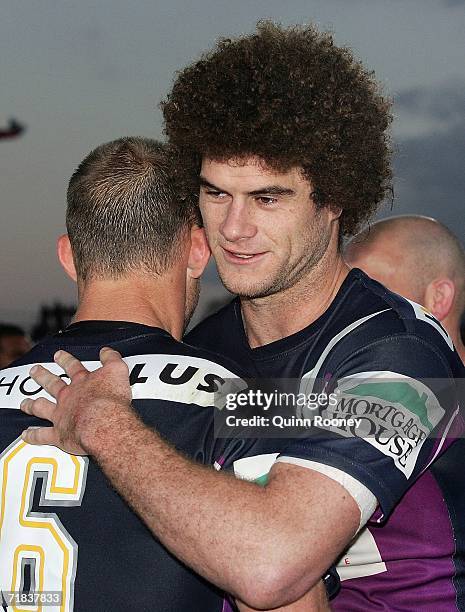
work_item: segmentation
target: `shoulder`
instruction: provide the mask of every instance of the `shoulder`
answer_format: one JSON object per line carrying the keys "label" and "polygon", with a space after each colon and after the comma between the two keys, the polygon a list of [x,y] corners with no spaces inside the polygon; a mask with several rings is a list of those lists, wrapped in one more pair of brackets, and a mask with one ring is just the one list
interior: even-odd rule
{"label": "shoulder", "polygon": [[233,361],[200,347],[196,347],[173,338],[170,333],[159,328],[151,328],[147,326],[140,326],[115,333],[111,332],[92,337],[75,334],[71,341],[67,336],[54,336],[49,338],[25,357],[24,363],[46,362],[53,361],[53,355],[56,350],[61,349],[66,350],[82,361],[86,367],[92,369],[100,364],[99,353],[101,346],[109,346],[119,352],[128,365],[133,376],[137,378],[136,373],[148,370],[161,372],[177,370],[177,374],[183,370],[214,373],[223,378],[236,378],[239,374],[239,369]]}
{"label": "shoulder", "polygon": [[353,270],[351,286],[340,306],[341,314],[336,320],[332,329],[328,326],[325,336],[327,360],[331,360],[331,369],[358,371],[362,368],[396,371],[406,369],[406,374],[427,377],[451,376],[458,375],[463,369],[450,338],[439,322],[423,307],[392,292],[379,283],[371,279],[359,270]]}
{"label": "shoulder", "polygon": [[414,333],[429,339],[434,344],[440,346],[445,344],[453,351],[453,344],[451,338],[439,322],[426,308],[391,291],[381,284],[367,276],[362,271],[358,271],[357,277],[360,288],[374,303],[378,302],[378,307],[393,315],[386,314],[381,320],[392,327],[386,331],[395,331],[393,323],[394,320],[398,322],[398,326],[402,331]]}

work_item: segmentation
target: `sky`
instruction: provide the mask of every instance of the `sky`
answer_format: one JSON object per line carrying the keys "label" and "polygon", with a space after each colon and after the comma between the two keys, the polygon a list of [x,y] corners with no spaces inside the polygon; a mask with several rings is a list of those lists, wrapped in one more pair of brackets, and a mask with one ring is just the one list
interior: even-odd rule
{"label": "sky", "polygon": [[[257,19],[270,18],[286,25],[313,22],[321,29],[332,30],[337,43],[350,46],[367,67],[374,70],[386,93],[394,102],[395,200],[392,211],[384,205],[379,216],[413,213],[432,215],[449,226],[465,243],[465,223],[463,209],[465,202],[465,0],[287,0],[199,0],[195,2],[146,0],[54,1],[2,0],[0,11],[0,127],[13,116],[28,126],[22,138],[0,141],[0,320],[31,326],[40,303],[75,302],[75,290],[58,265],[55,254],[55,238],[64,231],[65,197],[67,182],[79,162],[98,144],[126,135],[163,138],[161,113],[157,105],[170,89],[176,71],[196,59],[219,38],[251,32]],[[204,300],[220,293],[212,269],[206,274]]]}

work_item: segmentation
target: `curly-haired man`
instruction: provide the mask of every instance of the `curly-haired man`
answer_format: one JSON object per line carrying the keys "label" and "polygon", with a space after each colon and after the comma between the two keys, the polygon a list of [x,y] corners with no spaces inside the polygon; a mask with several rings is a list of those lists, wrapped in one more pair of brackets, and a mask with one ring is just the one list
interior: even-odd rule
{"label": "curly-haired man", "polygon": [[[167,134],[179,157],[175,172],[191,198],[200,185],[200,207],[208,239],[224,284],[240,296],[193,331],[188,340],[234,357],[246,369],[265,378],[301,379],[300,391],[327,394],[337,401],[322,405],[314,436],[292,437],[279,455],[248,457],[238,463],[237,472],[250,479],[270,470],[267,485],[261,487],[195,466],[168,447],[155,433],[146,431],[130,411],[125,366],[112,350],[102,354],[103,370],[89,374],[69,354],[57,359],[74,379],[66,391],[53,375],[35,373],[34,378],[58,397],[58,406],[26,403],[24,410],[39,410],[56,424],[54,429],[27,432],[28,441],[78,446],[94,456],[118,490],[124,495],[168,548],[200,573],[252,607],[265,609],[296,603],[338,558],[343,588],[332,604],[339,610],[452,610],[463,605],[463,587],[453,564],[459,565],[462,543],[452,529],[448,511],[455,500],[450,484],[455,468],[447,463],[448,436],[459,426],[453,377],[464,373],[447,333],[423,308],[392,293],[357,270],[349,271],[340,254],[341,236],[351,234],[368,218],[390,189],[389,147],[386,130],[390,122],[389,107],[372,77],[346,49],[335,46],[331,37],[310,27],[284,28],[265,22],[250,36],[220,41],[216,48],[180,73],[163,107]],[[132,463],[123,469],[114,458],[123,433],[99,434],[99,423],[125,423],[125,441]],[[105,394],[102,379],[111,382],[112,396]],[[323,415],[331,430],[321,425]],[[136,479],[143,473],[143,487]]]}

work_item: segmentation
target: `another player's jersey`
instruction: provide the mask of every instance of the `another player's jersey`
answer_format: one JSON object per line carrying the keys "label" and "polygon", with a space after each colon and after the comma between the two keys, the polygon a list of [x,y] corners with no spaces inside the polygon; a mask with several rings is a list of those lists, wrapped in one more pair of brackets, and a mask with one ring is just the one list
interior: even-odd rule
{"label": "another player's jersey", "polygon": [[[205,352],[177,342],[163,330],[133,323],[92,321],[73,324],[67,330],[43,341],[23,358],[0,372],[0,504],[0,610],[44,609],[53,612],[126,612],[130,610],[145,612],[220,612],[227,607],[220,592],[174,558],[156,539],[113,489],[95,463],[86,457],[69,455],[53,447],[26,445],[19,436],[27,426],[47,424],[20,411],[20,402],[27,397],[48,396],[28,375],[32,363],[42,363],[57,373],[62,372],[52,361],[57,349],[67,350],[83,361],[88,369],[99,367],[99,348],[110,346],[121,352],[129,367],[134,406],[143,421],[153,427],[183,453],[203,463],[212,465],[214,440],[212,433],[213,395],[224,379],[236,377],[228,368],[213,362]],[[31,592],[42,592],[45,603],[53,603],[59,596],[61,604],[29,608],[18,604],[14,608],[11,591],[27,603]],[[120,448],[121,462],[130,464],[131,458]]]}
{"label": "another player's jersey", "polygon": [[[202,323],[189,334],[186,341],[234,358],[253,376],[268,378],[297,378],[301,380],[300,390],[334,392],[335,402],[323,410],[322,417],[340,419],[340,423],[312,430],[313,435],[291,440],[277,459],[323,471],[337,469],[349,474],[369,489],[380,505],[339,561],[338,571],[342,581],[342,590],[332,603],[334,609],[346,612],[366,610],[433,610],[438,611],[465,610],[465,499],[464,440],[458,440],[450,447],[452,439],[460,435],[462,423],[454,379],[464,379],[463,367],[446,332],[424,308],[393,293],[358,270],[351,270],[327,311],[311,325],[288,337],[254,349],[248,346],[240,311],[240,302],[236,300]],[[351,426],[347,424],[351,418],[357,422]]]}

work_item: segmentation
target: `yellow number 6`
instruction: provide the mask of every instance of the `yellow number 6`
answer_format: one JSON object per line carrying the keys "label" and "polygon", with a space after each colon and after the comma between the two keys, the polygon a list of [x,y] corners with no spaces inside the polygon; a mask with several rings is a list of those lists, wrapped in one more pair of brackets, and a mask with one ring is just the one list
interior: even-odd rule
{"label": "yellow number 6", "polygon": [[[30,577],[29,591],[57,591],[62,593],[61,605],[47,606],[48,612],[67,612],[73,610],[74,588],[78,551],[77,545],[54,512],[32,511],[34,493],[38,479],[42,478],[42,489],[39,506],[71,506],[80,505],[85,491],[88,458],[69,455],[52,446],[32,446],[17,438],[0,456],[0,590],[24,592],[26,568]],[[27,608],[14,607],[14,610],[43,610],[40,602],[37,607],[25,604]]]}

